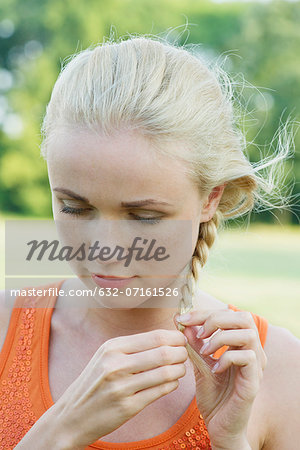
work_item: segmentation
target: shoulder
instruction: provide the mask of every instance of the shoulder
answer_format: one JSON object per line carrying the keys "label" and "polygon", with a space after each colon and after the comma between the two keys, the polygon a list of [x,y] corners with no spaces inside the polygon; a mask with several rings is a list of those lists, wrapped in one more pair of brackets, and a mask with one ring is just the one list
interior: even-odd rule
{"label": "shoulder", "polygon": [[295,448],[295,443],[300,436],[299,426],[300,408],[300,390],[299,386],[300,372],[300,340],[285,328],[269,324],[264,349],[267,359],[267,364],[265,369],[261,387],[265,399],[265,403],[267,410],[267,419],[264,450],[290,449]]}
{"label": "shoulder", "polygon": [[[300,394],[299,384],[300,366],[300,340],[289,331],[288,329],[270,324],[269,324],[264,350],[268,359],[266,367],[264,371],[264,378],[262,378],[268,382],[268,388],[272,393],[274,400],[277,398],[281,398],[283,394],[294,397],[297,392],[291,392],[291,388],[293,385]],[[279,381],[284,381],[284,384],[281,385],[279,390]],[[272,390],[276,384],[276,391]]]}

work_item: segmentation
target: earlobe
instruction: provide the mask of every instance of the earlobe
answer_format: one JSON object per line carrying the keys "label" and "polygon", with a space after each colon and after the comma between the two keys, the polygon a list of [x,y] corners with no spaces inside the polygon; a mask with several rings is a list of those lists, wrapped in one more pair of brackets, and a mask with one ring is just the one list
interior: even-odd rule
{"label": "earlobe", "polygon": [[202,211],[201,220],[201,222],[209,222],[207,221],[211,220],[213,214],[211,213],[211,209],[208,209],[204,207]]}

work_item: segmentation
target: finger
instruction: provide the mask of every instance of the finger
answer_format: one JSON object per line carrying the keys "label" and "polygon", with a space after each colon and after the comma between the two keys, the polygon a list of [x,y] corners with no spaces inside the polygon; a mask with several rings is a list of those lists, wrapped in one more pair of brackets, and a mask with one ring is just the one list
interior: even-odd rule
{"label": "finger", "polygon": [[113,351],[116,350],[128,354],[140,352],[161,346],[169,345],[170,346],[186,346],[186,341],[183,334],[179,330],[175,330],[157,329],[149,332],[139,333],[133,335],[125,336],[119,336],[109,340],[104,343],[102,347],[106,345],[109,346],[108,348]]}
{"label": "finger", "polygon": [[[188,342],[198,354],[200,354],[200,350],[204,343],[208,341],[209,339],[210,338],[205,339],[197,338],[196,336],[199,329],[199,327],[195,326],[188,326],[190,327],[185,327],[184,331],[182,332],[186,337],[188,340]],[[208,359],[215,359],[217,358],[210,357],[209,355]],[[203,355],[203,356],[205,360],[205,355]]]}
{"label": "finger", "polygon": [[259,339],[258,331],[252,315],[250,312],[244,311],[227,311],[219,310],[211,313],[205,320],[202,324],[202,331],[201,337],[202,339],[212,335],[216,330],[221,329],[253,329]]}
{"label": "finger", "polygon": [[257,359],[259,363],[262,370],[264,370],[266,366],[266,356],[264,351],[261,345],[261,343],[257,329],[256,330],[250,329],[222,330],[219,329],[216,333],[213,334],[211,338],[202,340],[202,342],[205,341],[200,350],[200,355],[209,355],[216,352],[220,348],[227,345],[231,349],[251,349],[255,351]]}
{"label": "finger", "polygon": [[[175,320],[180,323],[187,326],[196,325],[202,324],[212,312],[212,310],[201,310],[195,309],[197,310],[190,310],[187,314],[179,315],[175,315]],[[227,308],[222,309],[217,311],[232,311]]]}
{"label": "finger", "polygon": [[216,373],[220,373],[227,369],[231,366],[238,366],[242,375],[244,380],[248,380],[253,383],[252,390],[254,395],[256,395],[258,391],[259,385],[259,372],[257,360],[255,352],[252,350],[228,350],[218,359],[217,366],[214,371]]}
{"label": "finger", "polygon": [[140,391],[135,394],[131,397],[127,398],[130,400],[130,405],[133,405],[137,411],[140,411],[150,404],[154,401],[171,392],[175,390],[179,385],[178,379],[173,381],[169,382],[156,386],[146,389]]}
{"label": "finger", "polygon": [[142,372],[162,366],[173,364],[181,363],[185,362],[188,358],[188,353],[185,347],[181,346],[179,347],[161,346],[161,347],[134,354],[126,355],[126,364],[124,361],[123,368],[123,372],[126,373],[133,373],[131,374]]}
{"label": "finger", "polygon": [[[197,352],[201,348],[203,341],[199,338],[197,338],[197,334],[199,330],[202,327],[190,325],[192,326],[189,326],[183,327],[183,330],[179,330],[185,337],[187,340],[187,342],[191,344],[192,341],[194,348],[196,345],[197,349]],[[175,326],[177,327],[180,325],[177,321],[175,316],[173,317]],[[205,340],[206,339],[202,340],[205,341]],[[178,312],[177,315],[178,317]]]}
{"label": "finger", "polygon": [[160,385],[164,383],[170,382],[182,377],[186,374],[186,369],[185,364],[178,364],[168,365],[144,372],[137,374],[132,375],[128,380],[124,381],[126,388],[126,393],[130,395],[134,394],[141,390]]}
{"label": "finger", "polygon": [[209,340],[204,343],[199,352],[204,355],[208,355],[216,352],[220,348],[224,346],[241,347],[244,349],[250,349],[254,350],[258,359],[260,358],[260,346],[258,333],[257,333],[252,329],[241,329],[237,330],[221,330],[213,335]]}

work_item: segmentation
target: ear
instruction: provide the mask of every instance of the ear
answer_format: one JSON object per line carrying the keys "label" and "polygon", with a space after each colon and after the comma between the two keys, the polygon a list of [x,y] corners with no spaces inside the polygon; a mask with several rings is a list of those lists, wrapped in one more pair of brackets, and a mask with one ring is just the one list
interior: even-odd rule
{"label": "ear", "polygon": [[201,222],[206,222],[210,220],[213,217],[221,199],[222,195],[226,185],[226,183],[223,184],[215,187],[214,187],[206,200],[203,205],[202,210],[201,218]]}

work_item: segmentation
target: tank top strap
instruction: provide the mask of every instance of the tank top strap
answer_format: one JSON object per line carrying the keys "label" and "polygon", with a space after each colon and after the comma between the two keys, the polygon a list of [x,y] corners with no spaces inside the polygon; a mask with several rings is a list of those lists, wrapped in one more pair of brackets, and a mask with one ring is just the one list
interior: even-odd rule
{"label": "tank top strap", "polygon": [[[26,317],[29,313],[31,318],[32,311],[29,310],[34,307],[35,301],[29,294],[32,288],[31,286],[29,287],[24,287],[19,289],[20,294],[16,296],[13,304],[11,308],[12,309],[6,335],[0,354],[0,378],[7,363],[9,356],[17,345],[17,340],[20,336],[21,329],[24,329],[24,323],[21,327],[20,325],[22,322],[21,316],[22,310],[25,310]],[[24,334],[28,334],[27,330]],[[22,331],[23,336],[25,331]]]}
{"label": "tank top strap", "polygon": [[[40,320],[49,315],[49,308],[53,308],[57,298],[57,294],[60,287],[64,280],[60,280],[60,281],[41,286],[33,287],[32,286],[20,288],[20,295],[17,295],[14,301],[6,335],[0,354],[0,377],[7,362],[8,358],[12,351],[17,345],[17,340],[26,335],[33,333],[33,321],[28,321],[32,323],[24,323],[24,319],[31,319],[35,313],[35,323],[40,322]],[[41,332],[40,327],[37,331],[35,326],[35,331]]]}
{"label": "tank top strap", "polygon": [[[259,315],[252,312],[251,313],[258,331],[262,347],[264,347],[266,339],[268,328],[268,320],[264,317]],[[244,311],[232,304],[228,304],[229,308],[235,311]]]}

